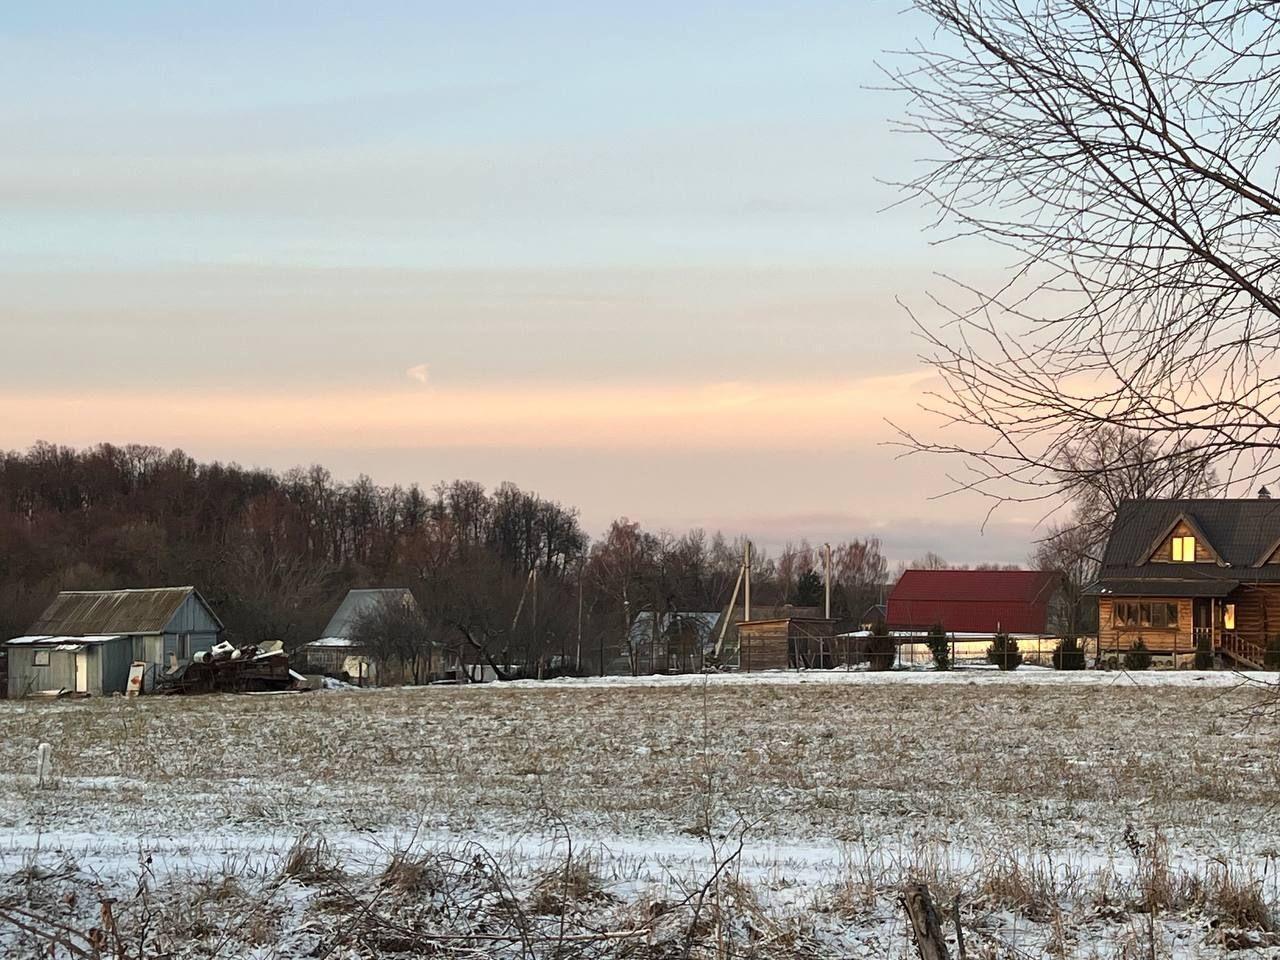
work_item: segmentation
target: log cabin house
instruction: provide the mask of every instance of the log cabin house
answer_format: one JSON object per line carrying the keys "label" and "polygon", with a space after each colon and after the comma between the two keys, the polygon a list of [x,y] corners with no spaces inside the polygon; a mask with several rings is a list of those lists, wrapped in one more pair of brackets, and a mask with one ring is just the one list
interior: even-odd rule
{"label": "log cabin house", "polygon": [[1086,591],[1098,600],[1100,653],[1110,659],[1130,649],[1139,638],[1155,656],[1170,657],[1180,666],[1192,660],[1198,643],[1241,668],[1263,669],[1268,647],[1280,639],[1280,501],[1272,501],[1264,490],[1257,499],[1208,499],[1127,501],[1120,503],[1097,581]]}

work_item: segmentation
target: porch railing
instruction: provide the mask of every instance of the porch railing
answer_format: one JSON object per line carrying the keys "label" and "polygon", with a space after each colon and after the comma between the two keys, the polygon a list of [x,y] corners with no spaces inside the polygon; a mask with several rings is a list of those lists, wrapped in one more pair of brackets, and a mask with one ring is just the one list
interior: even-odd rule
{"label": "porch railing", "polygon": [[1266,644],[1256,642],[1242,637],[1234,631],[1221,633],[1221,646],[1222,650],[1235,658],[1246,662],[1261,668],[1265,666],[1267,658],[1267,648]]}

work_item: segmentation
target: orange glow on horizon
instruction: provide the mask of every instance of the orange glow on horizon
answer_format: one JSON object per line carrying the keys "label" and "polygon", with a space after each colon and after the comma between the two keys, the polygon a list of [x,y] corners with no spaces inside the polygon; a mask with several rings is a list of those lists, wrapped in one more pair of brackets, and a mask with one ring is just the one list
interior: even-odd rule
{"label": "orange glow on horizon", "polygon": [[[0,429],[0,442],[13,447],[38,438],[81,445],[107,438],[139,439],[172,446],[215,441],[256,446],[298,442],[350,447],[462,447],[565,448],[669,447],[789,449],[886,439],[894,435],[884,418],[912,419],[928,372],[806,382],[722,382],[690,385],[510,384],[497,387],[409,387],[386,390],[256,392],[193,388],[174,392],[156,390],[90,394],[48,391],[0,392],[9,430]],[[11,432],[21,423],[23,435]]]}

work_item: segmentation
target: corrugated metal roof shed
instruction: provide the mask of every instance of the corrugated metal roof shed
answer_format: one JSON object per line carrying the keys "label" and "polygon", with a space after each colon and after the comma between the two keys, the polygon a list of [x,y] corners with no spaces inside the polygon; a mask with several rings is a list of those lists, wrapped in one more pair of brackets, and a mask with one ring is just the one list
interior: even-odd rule
{"label": "corrugated metal roof shed", "polygon": [[907,570],[891,592],[887,604],[889,625],[897,627],[925,627],[939,622],[946,630],[987,634],[1002,631],[1012,633],[1043,634],[1048,631],[1048,606],[1060,581],[1060,574],[1042,571]]}
{"label": "corrugated metal roof shed", "polygon": [[[107,591],[62,591],[29,629],[30,635],[63,635],[70,636],[161,633],[190,595],[200,596],[193,586]],[[201,597],[200,602],[208,609]]]}

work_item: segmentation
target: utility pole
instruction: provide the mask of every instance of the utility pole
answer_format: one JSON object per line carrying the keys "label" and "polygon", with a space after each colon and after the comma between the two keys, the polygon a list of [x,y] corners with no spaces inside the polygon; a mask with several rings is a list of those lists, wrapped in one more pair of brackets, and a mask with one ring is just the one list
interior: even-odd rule
{"label": "utility pole", "polygon": [[824,576],[825,596],[824,615],[827,620],[831,619],[831,582],[832,560],[832,549],[830,543],[824,543]]}
{"label": "utility pole", "polygon": [[[531,597],[531,645],[537,642],[537,614],[538,610],[537,599],[537,570],[536,565],[531,572],[531,580],[533,589]],[[545,652],[539,643],[538,648],[538,679],[543,679],[544,666],[546,658]]]}
{"label": "utility pole", "polygon": [[744,549],[744,571],[745,581],[744,604],[744,620],[751,621],[751,561],[752,547],[751,542],[747,539]]}
{"label": "utility pole", "polygon": [[577,644],[575,658],[575,671],[581,674],[581,664],[583,629],[583,566],[580,561],[578,572],[578,608],[577,631]]}
{"label": "utility pole", "polygon": [[718,662],[721,656],[727,631],[730,625],[735,608],[737,599],[742,586],[745,573],[745,567],[740,566],[739,574],[734,587],[728,606],[724,615],[719,634],[714,649],[714,656]]}

